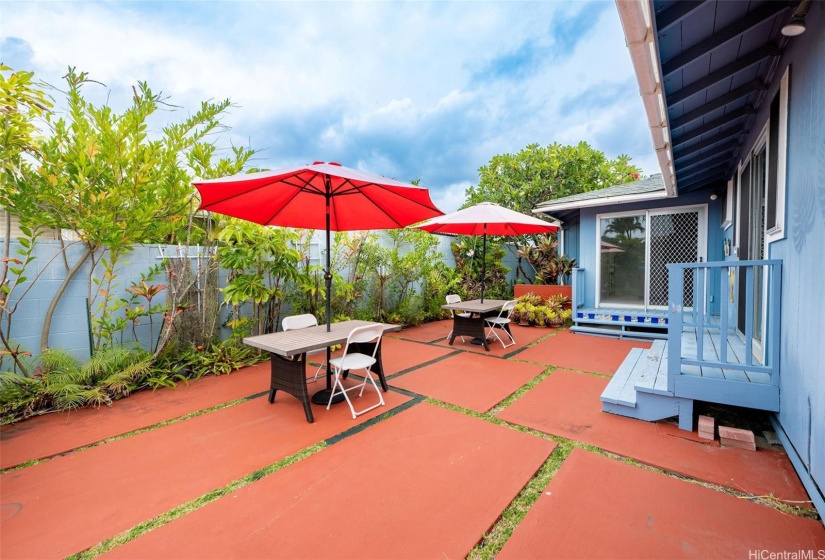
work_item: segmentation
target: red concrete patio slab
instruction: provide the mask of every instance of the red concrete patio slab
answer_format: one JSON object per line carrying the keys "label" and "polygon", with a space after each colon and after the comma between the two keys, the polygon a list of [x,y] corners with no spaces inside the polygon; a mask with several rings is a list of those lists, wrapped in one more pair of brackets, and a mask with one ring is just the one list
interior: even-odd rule
{"label": "red concrete patio slab", "polygon": [[555,443],[433,406],[423,402],[253,484],[111,551],[114,558],[413,558],[464,558],[555,448]]}
{"label": "red concrete patio slab", "polygon": [[546,364],[566,368],[609,375],[613,375],[624,360],[632,348],[650,349],[652,343],[644,341],[634,341],[592,336],[584,334],[575,334],[565,329],[517,355],[518,359]]}
{"label": "red concrete patio slab", "polygon": [[269,387],[269,367],[267,362],[238,370],[229,375],[211,376],[187,384],[179,383],[176,389],[163,388],[156,391],[142,391],[113,403],[111,407],[87,408],[74,411],[40,416],[0,428],[0,468],[9,468],[34,459],[40,459],[64,453],[118,435],[143,428],[230,401],[267,391]]}
{"label": "red concrete patio slab", "polygon": [[412,327],[408,327],[404,328],[400,331],[389,332],[384,336],[392,338],[398,338],[426,343],[433,342],[446,338],[452,328],[452,320],[447,320],[435,321]]}
{"label": "red concrete patio slab", "polygon": [[[504,348],[500,342],[493,337],[489,343],[490,352],[486,351],[483,346],[475,345],[470,342],[470,337],[466,337],[463,343],[460,337],[456,337],[452,345],[449,345],[448,339],[443,339],[435,343],[439,346],[452,349],[473,352],[485,355],[489,355],[503,357],[524,348],[539,339],[552,333],[554,329],[534,327],[522,327],[515,324],[511,324],[513,335],[516,341],[515,345]],[[515,355],[517,359],[522,360],[523,351]]]}
{"label": "red concrete patio slab", "polygon": [[40,558],[63,557],[81,551],[133,526],[250,473],[384,413],[410,399],[400,394],[389,392],[384,394],[386,405],[353,420],[347,405],[336,405],[329,411],[314,405],[315,424],[307,423],[300,401],[280,392],[272,405],[263,397],[62,457],[0,476],[0,488],[3,504],[3,520],[0,524],[0,558]]}
{"label": "red concrete patio slab", "polygon": [[[382,361],[385,373],[388,376],[448,355],[454,350],[440,348],[432,345],[386,337],[382,341]],[[391,385],[395,385],[394,381]]]}
{"label": "red concrete patio slab", "polygon": [[543,366],[511,361],[467,352],[463,352],[393,379],[391,385],[479,412],[484,412],[492,408],[543,371]]}
{"label": "red concrete patio slab", "polygon": [[661,422],[653,423],[601,412],[600,396],[609,379],[561,370],[553,373],[498,415],[501,419],[548,433],[590,444],[619,455],[633,458],[650,465],[755,495],[763,496],[772,495],[783,500],[809,500],[785,452],[763,449],[755,452],[705,443],[693,434],[679,430],[677,425]]}
{"label": "red concrete patio slab", "polygon": [[[441,348],[432,345],[395,338],[385,336],[382,340],[382,362],[386,377],[430,361],[449,355],[455,350]],[[310,364],[307,368],[307,375],[309,379],[314,377],[317,367]],[[343,346],[331,354],[332,358],[340,357],[343,353]],[[319,364],[324,357],[320,355],[309,358]],[[363,375],[363,370],[354,370],[354,374]],[[313,385],[309,385],[310,394],[315,391]],[[325,370],[322,369],[319,379],[325,376]]]}
{"label": "red concrete patio slab", "polygon": [[497,557],[501,559],[588,558],[701,558],[780,558],[783,551],[810,551],[815,559],[825,548],[825,529],[820,522],[790,515],[749,501],[578,449],[574,449]]}

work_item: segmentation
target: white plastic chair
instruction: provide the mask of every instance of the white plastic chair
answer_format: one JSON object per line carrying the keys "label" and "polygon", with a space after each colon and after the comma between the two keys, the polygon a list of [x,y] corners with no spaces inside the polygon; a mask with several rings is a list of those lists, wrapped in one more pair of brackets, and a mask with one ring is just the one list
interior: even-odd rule
{"label": "white plastic chair", "polygon": [[[302,314],[300,315],[296,315],[284,317],[282,320],[282,326],[284,331],[294,330],[306,328],[318,325],[317,318],[311,314]],[[318,378],[326,362],[324,357],[315,373],[314,377],[306,382],[315,382]],[[306,353],[309,355],[325,354],[327,349],[320,349]]]}
{"label": "white plastic chair", "polygon": [[[460,296],[456,294],[450,294],[445,297],[447,304],[453,304],[461,302],[462,300]],[[461,312],[457,313],[451,309],[451,317],[455,317],[456,313],[457,314],[462,317],[467,318],[471,317],[472,313],[467,313]],[[447,336],[448,339],[452,336],[452,330]],[[461,338],[462,342],[465,342],[464,338],[462,335]]]}
{"label": "white plastic chair", "polygon": [[[377,323],[354,328],[348,336],[343,356],[329,360],[334,374],[332,390],[327,408],[328,411],[336,394],[342,394],[348,403],[353,419],[362,414],[385,404],[380,391],[371,373],[371,368],[377,361],[376,356],[383,333],[383,326]],[[349,397],[348,392],[360,389],[358,396],[362,397],[368,381],[371,383],[379,397],[380,402],[356,412]],[[344,387],[341,381],[343,371],[364,369],[364,378],[362,383],[348,388]],[[349,353],[350,345],[356,343],[374,343],[375,345],[371,355],[355,352]]]}
{"label": "white plastic chair", "polygon": [[[498,316],[485,318],[485,322],[488,327],[487,338],[492,334],[500,342],[504,348],[514,345],[516,342],[510,329],[510,316],[514,307],[516,306],[518,300],[512,300],[506,302],[502,307]],[[511,341],[510,344],[506,344],[498,334],[496,328],[505,332]]]}

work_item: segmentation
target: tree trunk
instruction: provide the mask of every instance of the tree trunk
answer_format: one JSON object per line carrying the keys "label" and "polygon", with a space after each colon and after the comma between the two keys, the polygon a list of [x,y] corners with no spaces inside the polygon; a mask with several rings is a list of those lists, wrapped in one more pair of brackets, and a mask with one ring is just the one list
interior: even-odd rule
{"label": "tree trunk", "polygon": [[87,259],[91,256],[92,250],[86,245],[86,251],[72,268],[68,272],[61,285],[53,297],[45,316],[43,328],[41,332],[40,352],[45,353],[48,348],[48,341],[50,330],[51,322],[57,306],[63,294],[66,290],[70,282],[78,272]]}

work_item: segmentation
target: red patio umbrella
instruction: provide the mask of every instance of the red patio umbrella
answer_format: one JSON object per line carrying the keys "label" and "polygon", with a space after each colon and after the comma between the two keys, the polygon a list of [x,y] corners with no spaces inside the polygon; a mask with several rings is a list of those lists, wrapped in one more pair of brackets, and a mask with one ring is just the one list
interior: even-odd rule
{"label": "red patio umbrella", "polygon": [[486,268],[486,235],[513,236],[542,233],[555,233],[559,227],[540,219],[508,209],[491,202],[483,202],[473,206],[448,214],[433,218],[414,227],[433,233],[443,233],[465,235],[483,235],[483,243],[481,300],[483,303],[484,295]]}
{"label": "red patio umbrella", "polygon": [[[329,332],[331,320],[331,295],[332,279],[330,261],[330,232],[400,228],[443,214],[433,203],[426,188],[345,167],[333,162],[315,162],[309,165],[193,182],[201,197],[200,209],[212,211],[264,225],[311,229],[326,229],[326,324]],[[327,391],[330,391],[330,375],[327,379]],[[328,393],[325,401],[322,396],[318,402],[327,403]]]}

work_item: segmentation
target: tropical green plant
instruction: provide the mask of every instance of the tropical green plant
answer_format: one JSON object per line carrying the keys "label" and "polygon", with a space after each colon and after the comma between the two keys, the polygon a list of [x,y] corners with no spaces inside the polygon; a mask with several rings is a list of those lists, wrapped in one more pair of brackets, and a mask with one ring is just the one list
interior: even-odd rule
{"label": "tropical green plant", "polygon": [[89,406],[109,405],[115,399],[126,396],[136,390],[146,387],[151,368],[151,356],[146,351],[135,351],[119,346],[103,349],[82,365],[66,350],[52,348],[40,356],[41,365],[37,373],[30,378],[8,372],[0,374],[0,413],[4,424],[34,415]]}
{"label": "tropical green plant", "polygon": [[486,258],[482,258],[483,252],[481,239],[477,237],[461,237],[458,241],[451,244],[451,249],[455,258],[456,270],[461,279],[461,283],[457,292],[465,299],[478,299],[481,294],[481,282],[482,270],[485,274],[485,297],[503,299],[508,298],[513,293],[506,281],[507,267],[503,266],[502,262],[505,252],[497,238],[488,238],[487,245]]}
{"label": "tropical green plant", "polygon": [[571,299],[563,294],[553,294],[546,299],[545,305],[554,312],[559,313],[567,306],[571,303]]}
{"label": "tropical green plant", "polygon": [[220,244],[217,251],[218,263],[229,272],[227,283],[222,290],[226,302],[232,305],[232,320],[236,321],[241,317],[240,306],[246,302],[253,303],[253,332],[259,334],[274,332],[284,300],[287,282],[302,282],[298,269],[301,254],[292,245],[298,239],[293,231],[285,228],[272,228],[233,218],[225,218],[216,237]]}

